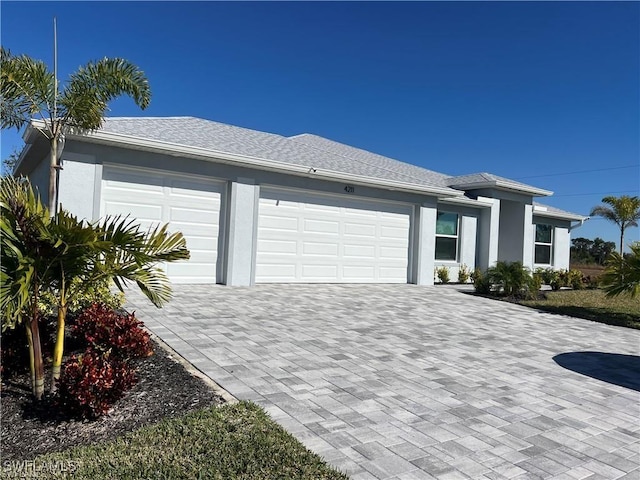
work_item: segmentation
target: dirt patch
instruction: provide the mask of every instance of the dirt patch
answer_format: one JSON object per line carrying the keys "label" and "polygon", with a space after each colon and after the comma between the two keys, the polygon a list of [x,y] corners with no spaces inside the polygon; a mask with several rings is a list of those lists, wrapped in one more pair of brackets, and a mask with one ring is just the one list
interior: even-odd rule
{"label": "dirt patch", "polygon": [[139,380],[136,386],[121,399],[108,414],[94,421],[76,420],[61,416],[51,402],[46,400],[36,405],[31,398],[29,372],[15,376],[3,383],[0,391],[1,413],[1,447],[3,461],[20,460],[30,460],[38,455],[67,449],[76,446],[82,446],[111,440],[146,425],[154,423],[164,418],[176,417],[190,411],[223,403],[223,399],[217,395],[211,387],[202,380],[192,375],[169,353],[154,342],[154,355],[137,362],[137,375]]}

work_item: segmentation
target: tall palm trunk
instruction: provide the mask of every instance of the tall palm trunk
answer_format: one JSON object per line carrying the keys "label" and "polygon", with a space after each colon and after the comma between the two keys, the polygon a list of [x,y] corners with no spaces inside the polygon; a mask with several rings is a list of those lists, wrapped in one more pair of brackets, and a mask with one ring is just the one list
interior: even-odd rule
{"label": "tall palm trunk", "polygon": [[39,317],[37,307],[37,293],[33,300],[32,311],[31,318],[27,324],[27,336],[29,344],[30,361],[32,384],[32,392],[36,400],[41,400],[44,394],[44,369],[38,320],[39,322]]}
{"label": "tall palm trunk", "polygon": [[624,225],[621,225],[620,245],[620,254],[622,257],[623,253],[623,246],[624,232],[625,228]]}
{"label": "tall palm trunk", "polygon": [[49,186],[48,193],[49,197],[48,201],[50,214],[53,218],[57,212],[57,197],[58,175],[59,168],[58,165],[58,145],[57,136],[54,134],[50,141],[50,165]]}
{"label": "tall palm trunk", "polygon": [[66,286],[63,282],[60,286],[58,312],[57,318],[56,339],[53,355],[51,392],[55,393],[58,387],[57,383],[60,377],[62,359],[64,350],[65,330],[65,323],[67,311],[66,290]]}

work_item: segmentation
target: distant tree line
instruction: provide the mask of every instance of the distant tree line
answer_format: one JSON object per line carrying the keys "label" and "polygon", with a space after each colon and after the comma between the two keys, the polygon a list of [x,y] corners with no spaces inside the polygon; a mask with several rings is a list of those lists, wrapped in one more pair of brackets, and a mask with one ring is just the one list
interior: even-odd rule
{"label": "distant tree line", "polygon": [[582,237],[572,239],[572,245],[570,251],[572,263],[583,264],[594,264],[603,265],[611,253],[616,250],[616,242],[606,241],[598,237],[593,240]]}

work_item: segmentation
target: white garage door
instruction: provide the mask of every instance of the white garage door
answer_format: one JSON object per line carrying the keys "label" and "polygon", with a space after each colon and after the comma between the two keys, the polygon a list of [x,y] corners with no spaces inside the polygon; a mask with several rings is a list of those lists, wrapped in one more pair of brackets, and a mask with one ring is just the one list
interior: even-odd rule
{"label": "white garage door", "polygon": [[185,237],[191,257],[188,261],[172,262],[164,265],[165,271],[173,283],[216,283],[216,265],[218,254],[218,240],[221,194],[224,188],[224,183],[203,178],[168,174],[151,170],[143,170],[104,166],[101,199],[101,215],[125,214],[136,218],[144,228],[163,223],[170,223],[170,232],[181,231]]}
{"label": "white garage door", "polygon": [[334,196],[311,195],[307,193],[272,189],[262,189],[259,204],[259,214],[256,271],[256,282],[265,283],[407,283],[407,277],[411,208],[408,206],[366,201]]}

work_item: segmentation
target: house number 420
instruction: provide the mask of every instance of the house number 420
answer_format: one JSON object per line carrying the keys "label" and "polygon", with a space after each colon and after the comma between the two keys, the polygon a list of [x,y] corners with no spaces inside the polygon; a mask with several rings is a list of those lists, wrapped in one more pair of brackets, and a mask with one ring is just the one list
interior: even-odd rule
{"label": "house number 420", "polygon": [[355,189],[354,186],[350,185],[346,185],[344,188],[345,192],[350,193],[354,193]]}

